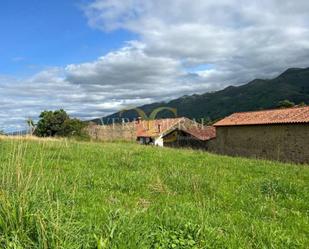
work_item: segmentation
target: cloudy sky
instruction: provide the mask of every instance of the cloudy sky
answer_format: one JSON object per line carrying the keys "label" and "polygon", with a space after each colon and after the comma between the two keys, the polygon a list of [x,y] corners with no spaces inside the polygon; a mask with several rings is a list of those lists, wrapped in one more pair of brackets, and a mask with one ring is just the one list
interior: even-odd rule
{"label": "cloudy sky", "polygon": [[103,116],[120,109],[161,100],[166,100],[188,94],[218,90],[227,86],[243,84],[255,78],[271,78],[290,67],[309,67],[309,0],[303,0],[182,0],[30,0],[26,1],[14,0],[0,0],[0,128],[9,131],[23,129],[27,118],[36,118],[42,110],[65,108],[72,116],[84,119]]}

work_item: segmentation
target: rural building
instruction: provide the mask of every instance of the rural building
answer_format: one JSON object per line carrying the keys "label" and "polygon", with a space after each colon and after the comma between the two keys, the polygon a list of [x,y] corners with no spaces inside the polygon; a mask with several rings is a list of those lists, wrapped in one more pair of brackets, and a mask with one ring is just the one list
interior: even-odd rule
{"label": "rural building", "polygon": [[188,147],[202,149],[207,149],[207,142],[216,137],[215,127],[203,126],[187,118],[181,118],[166,119],[154,120],[140,120],[137,126],[137,141],[142,144],[151,144],[163,147],[163,146],[174,147]]}
{"label": "rural building", "polygon": [[216,139],[210,142],[210,150],[217,153],[235,156],[242,156],[268,159],[288,162],[305,163],[309,163],[309,106],[305,107],[300,107],[250,112],[236,113],[214,124],[216,128]]}
{"label": "rural building", "polygon": [[215,128],[211,127],[203,126],[187,118],[169,118],[171,119],[147,120],[138,120],[130,122],[117,123],[106,125],[89,124],[86,130],[90,137],[95,140],[104,141],[137,141],[141,144],[151,144],[159,146],[182,147],[189,147],[202,149],[207,149],[208,142],[215,137]]}

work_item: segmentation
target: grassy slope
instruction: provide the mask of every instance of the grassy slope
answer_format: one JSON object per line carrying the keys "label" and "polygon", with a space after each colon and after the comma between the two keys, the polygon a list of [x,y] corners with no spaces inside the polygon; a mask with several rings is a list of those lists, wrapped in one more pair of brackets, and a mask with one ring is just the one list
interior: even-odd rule
{"label": "grassy slope", "polygon": [[263,161],[224,157],[195,151],[151,148],[130,144],[108,144],[47,141],[24,141],[2,140],[0,144],[0,248],[7,248],[243,248],[309,248],[309,167],[288,165]]}

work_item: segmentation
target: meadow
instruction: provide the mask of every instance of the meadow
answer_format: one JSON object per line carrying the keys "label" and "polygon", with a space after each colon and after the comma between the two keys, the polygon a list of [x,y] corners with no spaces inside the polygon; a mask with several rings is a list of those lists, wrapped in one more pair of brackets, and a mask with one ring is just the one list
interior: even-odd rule
{"label": "meadow", "polygon": [[238,248],[309,248],[309,166],[284,164],[275,162],[220,156],[199,151],[148,147],[130,143],[109,143],[79,142],[66,140],[14,139],[1,138],[0,143],[0,248],[14,249],[37,248],[43,249],[52,248],[96,248],[100,249],[107,248]]}

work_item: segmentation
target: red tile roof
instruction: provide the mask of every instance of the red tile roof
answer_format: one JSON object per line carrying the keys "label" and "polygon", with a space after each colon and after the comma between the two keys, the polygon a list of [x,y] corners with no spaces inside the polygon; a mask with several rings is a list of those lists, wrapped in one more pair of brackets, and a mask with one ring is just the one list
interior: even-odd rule
{"label": "red tile roof", "polygon": [[277,124],[300,123],[309,123],[309,105],[304,107],[297,107],[282,109],[277,109],[260,111],[250,112],[235,113],[225,118],[214,124],[215,127],[222,126],[229,126],[252,125],[258,125]]}
{"label": "red tile roof", "polygon": [[216,128],[212,126],[205,126],[203,127],[194,127],[182,129],[183,131],[188,133],[193,136],[199,139],[200,140],[206,141],[212,139],[216,137]]}
{"label": "red tile roof", "polygon": [[165,132],[175,125],[179,123],[182,120],[184,120],[184,118],[171,118],[169,119],[147,120],[138,121],[140,122],[136,125],[137,134],[137,137],[157,137],[161,134]]}
{"label": "red tile roof", "polygon": [[177,118],[167,119],[140,121],[136,128],[137,132],[137,137],[158,137],[162,134],[164,136],[175,130],[181,130],[188,133],[197,138],[201,140],[208,140],[212,139],[216,137],[216,132],[215,127],[207,126],[203,126],[187,118],[181,117],[183,118]]}

